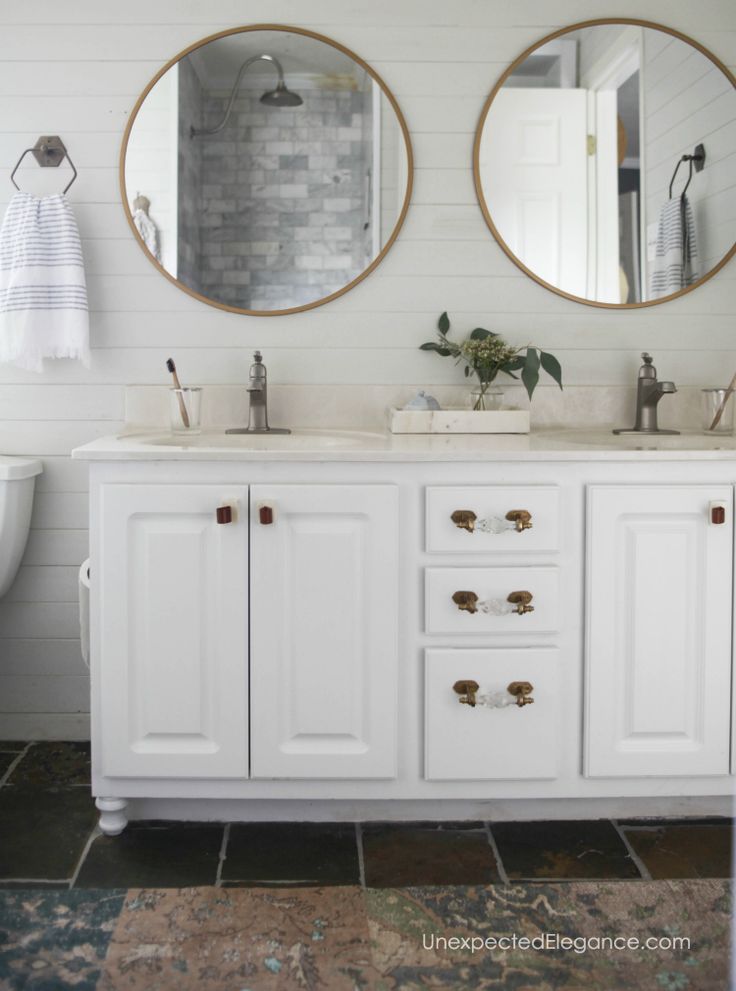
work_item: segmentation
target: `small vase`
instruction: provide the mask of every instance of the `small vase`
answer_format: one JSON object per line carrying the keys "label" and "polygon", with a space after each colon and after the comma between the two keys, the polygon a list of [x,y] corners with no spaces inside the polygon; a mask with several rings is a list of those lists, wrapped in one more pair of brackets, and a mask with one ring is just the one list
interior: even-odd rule
{"label": "small vase", "polygon": [[482,411],[497,410],[502,408],[504,395],[503,389],[499,387],[486,386],[486,388],[476,387],[470,391],[469,398],[469,404],[471,409],[475,411]]}

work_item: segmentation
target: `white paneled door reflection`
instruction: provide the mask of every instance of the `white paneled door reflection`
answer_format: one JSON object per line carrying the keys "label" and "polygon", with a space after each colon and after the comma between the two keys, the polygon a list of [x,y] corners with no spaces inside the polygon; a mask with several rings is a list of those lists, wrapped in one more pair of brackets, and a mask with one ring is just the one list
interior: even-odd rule
{"label": "white paneled door reflection", "polygon": [[504,88],[497,93],[489,113],[480,148],[480,177],[489,212],[499,233],[510,249],[535,275],[573,295],[586,297],[588,280],[588,231],[587,120],[586,91],[581,89]]}

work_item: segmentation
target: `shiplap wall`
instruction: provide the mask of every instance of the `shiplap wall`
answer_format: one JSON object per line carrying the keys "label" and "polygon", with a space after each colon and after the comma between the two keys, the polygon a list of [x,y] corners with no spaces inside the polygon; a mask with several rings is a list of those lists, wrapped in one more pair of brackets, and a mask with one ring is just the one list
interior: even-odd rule
{"label": "shiplap wall", "polygon": [[[0,210],[13,192],[7,177],[21,151],[43,134],[61,134],[80,173],[70,192],[83,237],[92,312],[92,370],[58,361],[41,377],[0,365],[0,452],[41,455],[46,470],[39,480],[28,552],[18,578],[0,611],[0,735],[70,737],[85,736],[88,685],[77,642],[76,570],[87,553],[86,466],[68,459],[70,448],[121,426],[124,384],[165,382],[164,359],[173,353],[183,377],[201,384],[245,381],[252,347],[264,349],[272,381],[296,383],[450,383],[458,380],[455,366],[416,349],[432,333],[438,312],[448,308],[458,327],[488,326],[521,343],[530,340],[559,354],[568,384],[618,385],[633,380],[642,348],[654,352],[661,372],[683,386],[722,383],[736,365],[736,265],[732,264],[700,290],[662,307],[634,312],[602,310],[567,302],[526,279],[493,242],[475,201],[470,164],[474,130],[485,96],[501,72],[522,50],[551,30],[583,19],[618,15],[662,21],[702,42],[733,69],[736,64],[736,4],[731,0],[451,0],[228,0],[27,0],[0,4]],[[210,33],[242,23],[295,24],[324,33],[352,48],[378,70],[400,101],[412,134],[416,163],[414,200],[398,242],[376,272],[347,295],[322,308],[287,317],[249,318],[211,309],[175,289],[150,266],[129,232],[118,197],[117,166],[122,131],[137,95],[160,66],[180,49]],[[25,171],[25,188],[39,192],[39,174]]]}
{"label": "shiplap wall", "polygon": [[[736,120],[732,117],[736,96],[724,74],[698,51],[684,48],[679,40],[666,35],[647,32],[645,36],[643,73],[645,118],[646,222],[657,223],[660,209],[669,197],[669,186],[680,156],[685,153],[691,154],[697,144],[703,143],[706,150],[706,169],[694,174],[687,193],[694,212],[700,271],[706,271],[714,266],[733,243],[736,224]],[[690,167],[685,163],[680,166],[673,189],[675,197],[685,188]],[[707,107],[703,113],[694,112],[694,108]]]}

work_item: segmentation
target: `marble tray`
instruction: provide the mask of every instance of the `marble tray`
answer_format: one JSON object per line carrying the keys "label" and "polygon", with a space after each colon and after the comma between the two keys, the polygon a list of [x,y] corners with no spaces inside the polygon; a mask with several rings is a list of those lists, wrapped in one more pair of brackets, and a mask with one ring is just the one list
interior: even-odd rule
{"label": "marble tray", "polygon": [[530,432],[530,414],[529,410],[508,409],[481,411],[462,409],[424,410],[411,410],[392,408],[389,412],[389,428],[392,433],[418,433],[435,434],[439,433],[482,434],[498,433],[505,434],[521,434]]}

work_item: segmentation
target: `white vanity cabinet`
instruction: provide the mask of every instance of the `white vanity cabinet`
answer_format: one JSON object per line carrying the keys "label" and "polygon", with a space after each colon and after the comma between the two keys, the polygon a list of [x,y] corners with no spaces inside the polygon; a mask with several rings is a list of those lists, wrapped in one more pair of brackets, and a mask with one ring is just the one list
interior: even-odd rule
{"label": "white vanity cabinet", "polygon": [[[153,446],[135,440],[104,438],[77,452],[90,463],[92,779],[105,833],[124,829],[127,811],[144,818],[479,818],[506,815],[559,816],[727,814],[733,781],[729,748],[732,731],[733,516],[736,452],[701,460],[643,450],[606,455],[545,446],[541,438],[389,438],[382,447],[314,451]],[[468,701],[466,685],[475,685],[475,706]]]}
{"label": "white vanity cabinet", "polygon": [[390,778],[396,774],[397,580],[397,489],[391,485],[105,484],[99,492],[99,542],[95,563],[99,626],[96,686],[99,702],[100,770],[105,777],[168,778]]}
{"label": "white vanity cabinet", "polygon": [[591,776],[647,776],[722,775],[728,773],[731,712],[733,581],[733,488],[726,485],[593,485],[588,488],[586,773]]}

